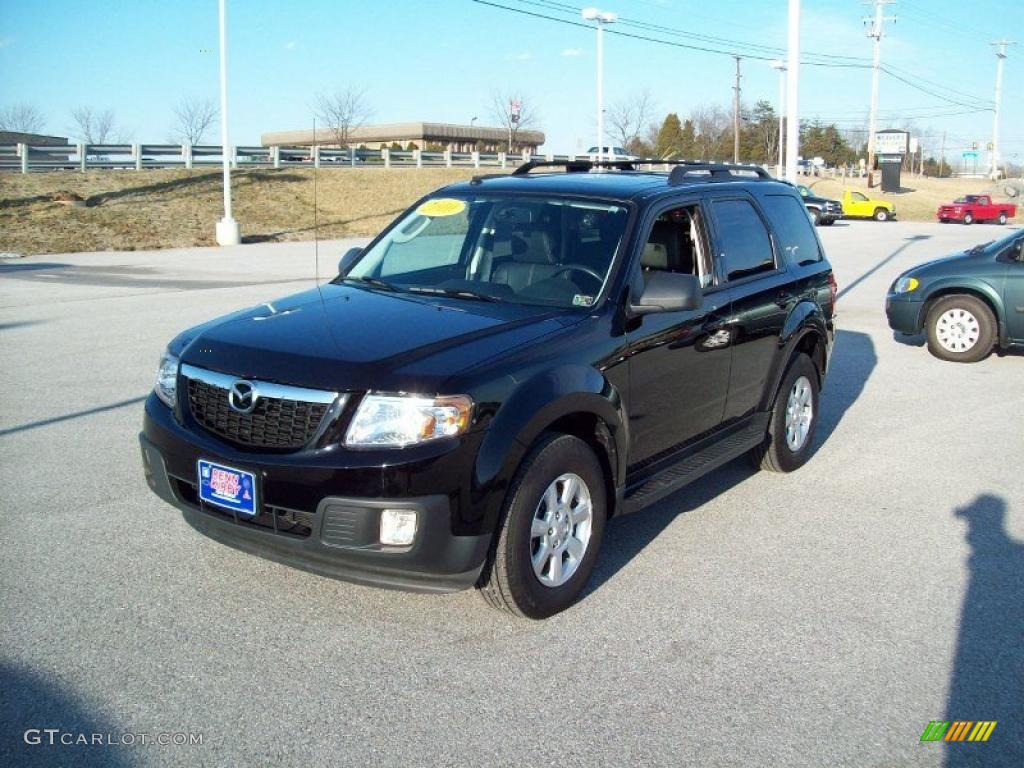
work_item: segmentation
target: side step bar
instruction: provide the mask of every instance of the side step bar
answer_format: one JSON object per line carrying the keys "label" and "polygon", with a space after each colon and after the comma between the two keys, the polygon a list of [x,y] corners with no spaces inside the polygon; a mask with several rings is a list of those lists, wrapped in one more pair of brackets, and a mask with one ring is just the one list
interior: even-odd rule
{"label": "side step bar", "polygon": [[637,511],[653,504],[692,482],[705,474],[714,470],[761,444],[765,440],[769,416],[767,413],[757,413],[745,424],[730,434],[719,436],[707,446],[688,453],[677,462],[654,475],[627,487],[623,502],[622,513],[629,513]]}

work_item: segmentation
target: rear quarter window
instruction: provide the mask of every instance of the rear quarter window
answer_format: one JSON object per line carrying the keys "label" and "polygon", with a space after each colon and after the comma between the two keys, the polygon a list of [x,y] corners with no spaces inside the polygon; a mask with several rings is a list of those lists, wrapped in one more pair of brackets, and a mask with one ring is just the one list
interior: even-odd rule
{"label": "rear quarter window", "polygon": [[820,247],[804,205],[795,196],[781,195],[767,195],[762,198],[762,206],[776,234],[783,257],[792,265],[805,265],[819,262],[823,259]]}

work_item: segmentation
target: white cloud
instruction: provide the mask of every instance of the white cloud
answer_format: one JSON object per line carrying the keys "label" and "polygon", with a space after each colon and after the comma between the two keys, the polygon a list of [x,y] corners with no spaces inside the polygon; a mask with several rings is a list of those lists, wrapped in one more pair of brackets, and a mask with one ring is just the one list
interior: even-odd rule
{"label": "white cloud", "polygon": [[582,53],[580,49],[574,48],[567,48],[562,51],[560,55],[563,57],[579,57]]}
{"label": "white cloud", "polygon": [[287,50],[295,50],[297,46],[297,45],[296,41],[292,40],[294,41],[289,41],[285,43],[284,48]]}

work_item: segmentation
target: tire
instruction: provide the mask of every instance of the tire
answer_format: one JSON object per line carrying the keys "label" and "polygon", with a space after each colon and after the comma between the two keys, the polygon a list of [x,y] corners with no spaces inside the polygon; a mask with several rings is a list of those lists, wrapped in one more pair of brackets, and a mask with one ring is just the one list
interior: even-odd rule
{"label": "tire", "polygon": [[882,208],[876,208],[874,212],[873,217],[876,221],[883,222],[887,221],[889,218],[889,213],[886,209]]}
{"label": "tire", "polygon": [[810,209],[810,216],[813,226],[819,226],[821,222],[821,212],[815,209]]}
{"label": "tire", "polygon": [[940,218],[940,223],[944,224],[949,223],[949,219],[947,218]]}
{"label": "tire", "polygon": [[[755,466],[769,471],[785,473],[792,472],[805,464],[811,455],[819,411],[819,376],[816,367],[806,354],[801,353],[794,358],[783,378],[776,396],[765,442],[750,452],[750,459]],[[793,414],[798,420],[795,424],[788,418],[791,405],[794,409]],[[790,426],[794,427],[792,436],[789,431]]]}
{"label": "tire", "polygon": [[973,363],[983,359],[992,351],[996,336],[996,324],[992,312],[983,301],[974,296],[963,294],[944,296],[933,302],[928,309],[926,323],[927,343],[930,353],[940,359],[952,362]]}
{"label": "tire", "polygon": [[966,213],[963,217],[962,221],[964,225],[969,225],[973,224],[974,220],[974,216],[970,213]]}
{"label": "tire", "polygon": [[835,223],[835,219],[827,219],[821,222],[821,223],[826,226],[831,226]]}
{"label": "tire", "polygon": [[998,225],[1005,225],[1008,218],[1006,212],[1001,212],[998,217]]}
{"label": "tire", "polygon": [[[519,616],[536,619],[546,618],[567,608],[575,601],[588,581],[599,552],[607,511],[604,471],[593,451],[585,442],[572,435],[549,435],[533,448],[516,473],[508,492],[492,547],[478,586],[481,595],[490,606]],[[553,515],[560,514],[559,505],[548,504],[550,488],[557,497],[572,488],[573,477],[579,485],[564,517],[557,524]],[[542,567],[535,571],[534,560],[552,540],[551,529],[556,528],[555,546],[559,553],[538,559]],[[585,505],[583,490],[589,495],[590,519],[573,520],[567,512],[582,511]],[[541,526],[550,525],[547,534],[536,535],[535,522]],[[584,540],[581,556],[574,558],[571,550]],[[556,556],[564,580],[557,583],[555,567]]]}

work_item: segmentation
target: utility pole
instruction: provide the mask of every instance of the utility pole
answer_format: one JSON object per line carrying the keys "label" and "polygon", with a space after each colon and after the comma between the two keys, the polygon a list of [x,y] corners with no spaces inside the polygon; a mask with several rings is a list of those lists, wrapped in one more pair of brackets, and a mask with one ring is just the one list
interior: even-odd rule
{"label": "utility pole", "polygon": [[797,161],[799,149],[799,135],[800,129],[798,113],[799,60],[800,44],[800,0],[789,0],[788,10],[787,71],[787,97],[786,102],[787,120],[785,160],[786,178],[793,183],[797,183]]}
{"label": "utility pole", "polygon": [[864,22],[868,27],[867,36],[874,39],[874,44],[869,129],[868,146],[868,183],[869,189],[873,184],[873,171],[875,163],[875,139],[881,53],[881,41],[883,34],[883,26],[885,21],[896,21],[895,17],[886,17],[883,12],[884,6],[896,1],[894,0],[868,0],[875,8],[874,18],[865,18]]}
{"label": "utility pole", "polygon": [[786,82],[786,63],[780,60],[775,60],[770,65],[779,72],[778,134],[778,158],[776,174],[776,178],[782,178],[784,166],[784,144],[785,140],[784,129],[784,123],[786,106],[785,104],[786,96],[785,92]]}
{"label": "utility pole", "polygon": [[999,117],[1004,63],[1007,56],[1007,46],[1017,44],[1013,41],[1002,39],[991,44],[997,47],[997,69],[995,91],[994,119],[992,137],[991,167],[990,176],[993,180],[998,178],[999,148]]}
{"label": "utility pole", "polygon": [[734,92],[734,106],[733,104],[734,117],[733,121],[734,125],[734,163],[739,163],[740,129],[740,82],[741,78],[740,67],[741,58],[738,54],[734,56],[736,66]]}

